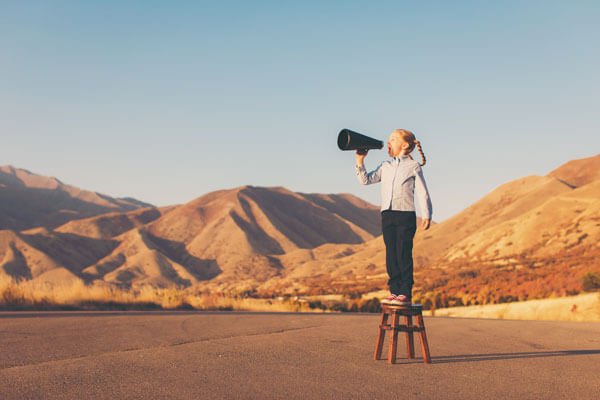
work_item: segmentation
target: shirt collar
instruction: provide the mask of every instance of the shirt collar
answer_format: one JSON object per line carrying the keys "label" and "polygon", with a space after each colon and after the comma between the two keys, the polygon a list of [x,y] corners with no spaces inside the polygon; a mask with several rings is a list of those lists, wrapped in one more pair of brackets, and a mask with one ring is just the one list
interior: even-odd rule
{"label": "shirt collar", "polygon": [[393,160],[399,162],[401,161],[409,158],[409,155],[400,155],[395,157],[394,156]]}

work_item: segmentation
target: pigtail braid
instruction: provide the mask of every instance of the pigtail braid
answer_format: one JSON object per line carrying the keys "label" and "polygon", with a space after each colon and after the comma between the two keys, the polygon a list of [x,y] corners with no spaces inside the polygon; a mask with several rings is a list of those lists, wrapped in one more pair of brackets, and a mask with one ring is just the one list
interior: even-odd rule
{"label": "pigtail braid", "polygon": [[421,145],[421,144],[418,140],[414,139],[416,140],[414,141],[418,151],[419,151],[420,154],[423,162],[419,165],[424,166],[426,163],[426,159],[423,152]]}
{"label": "pigtail braid", "polygon": [[420,154],[423,162],[419,165],[424,166],[426,163],[426,159],[422,150],[421,143],[416,139],[414,134],[410,131],[403,129],[395,129],[392,133],[400,136],[403,141],[409,144],[408,153],[409,158],[414,161],[413,157],[410,154],[416,146]]}

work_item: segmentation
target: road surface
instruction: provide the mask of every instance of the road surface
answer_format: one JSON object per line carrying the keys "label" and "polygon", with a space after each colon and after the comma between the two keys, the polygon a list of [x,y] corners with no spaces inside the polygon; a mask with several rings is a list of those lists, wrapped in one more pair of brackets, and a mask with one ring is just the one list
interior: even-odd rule
{"label": "road surface", "polygon": [[[403,335],[399,344],[397,364],[391,365],[385,360],[373,361],[379,315],[372,314],[297,314],[225,312],[6,312],[0,313],[0,399],[364,399],[600,399],[600,323],[495,320],[424,317],[433,363],[428,365],[421,363],[419,342],[416,337],[416,360],[406,360]],[[383,356],[388,352],[386,339]]]}

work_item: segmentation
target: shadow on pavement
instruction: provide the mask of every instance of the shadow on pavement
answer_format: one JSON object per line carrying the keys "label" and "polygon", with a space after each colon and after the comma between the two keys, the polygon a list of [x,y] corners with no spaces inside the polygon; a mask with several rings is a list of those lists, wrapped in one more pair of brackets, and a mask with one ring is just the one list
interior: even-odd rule
{"label": "shadow on pavement", "polygon": [[432,357],[432,362],[437,364],[442,363],[467,362],[481,361],[500,360],[526,358],[540,358],[547,357],[568,356],[581,355],[600,354],[600,350],[564,350],[562,351],[527,352],[513,353],[500,353],[480,354],[460,355],[444,356]]}
{"label": "shadow on pavement", "polygon": [[[459,355],[431,357],[433,364],[485,361],[514,359],[527,358],[538,358],[564,356],[588,355],[595,354],[600,354],[600,350],[564,350],[562,351],[528,352],[514,353],[499,353],[479,354]],[[422,358],[418,355],[413,359],[397,358],[395,364],[423,364]],[[380,360],[387,360],[387,358],[383,358]]]}

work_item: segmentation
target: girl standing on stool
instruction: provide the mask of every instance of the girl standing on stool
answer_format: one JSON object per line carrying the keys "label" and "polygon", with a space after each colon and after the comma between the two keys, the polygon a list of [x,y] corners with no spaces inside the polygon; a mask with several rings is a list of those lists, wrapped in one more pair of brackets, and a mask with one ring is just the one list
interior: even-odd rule
{"label": "girl standing on stool", "polygon": [[[383,237],[386,248],[386,264],[389,280],[390,296],[382,300],[383,304],[403,305],[412,303],[413,267],[412,251],[413,245],[413,240],[416,230],[416,217],[414,201],[415,191],[421,207],[422,222],[421,227],[426,230],[429,228],[432,214],[432,205],[421,168],[426,162],[420,143],[410,131],[398,129],[391,133],[387,146],[389,156],[394,158],[390,161],[384,161],[372,172],[367,173],[363,163],[367,152],[357,151],[356,174],[360,183],[365,185],[381,182],[382,206],[381,204]],[[410,154],[416,146],[424,163],[420,164],[413,160]]]}

